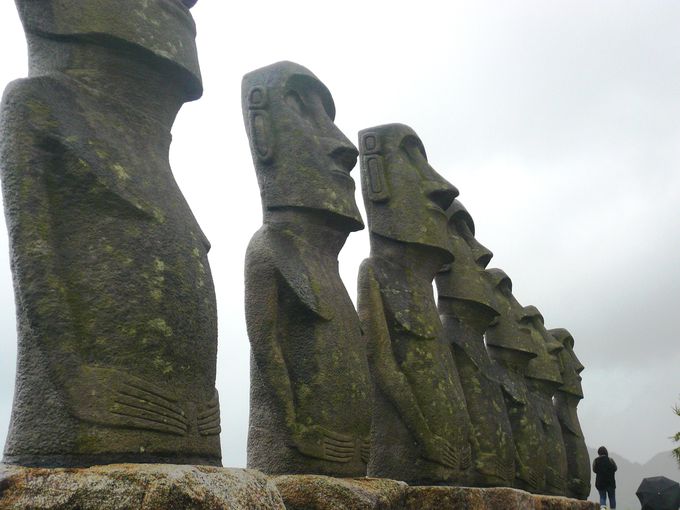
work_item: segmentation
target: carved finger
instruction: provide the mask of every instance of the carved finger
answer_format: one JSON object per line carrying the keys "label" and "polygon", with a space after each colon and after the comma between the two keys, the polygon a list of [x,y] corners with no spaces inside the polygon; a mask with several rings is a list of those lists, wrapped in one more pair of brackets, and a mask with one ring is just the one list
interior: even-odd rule
{"label": "carved finger", "polygon": [[221,433],[221,425],[216,427],[207,428],[203,429],[199,429],[199,434],[203,436],[218,435]]}
{"label": "carved finger", "polygon": [[114,401],[118,403],[131,406],[151,412],[175,421],[177,425],[185,427],[188,425],[188,421],[186,417],[180,414],[176,413],[154,403],[136,397],[132,397],[124,394],[119,394]]}
{"label": "carved finger", "polygon": [[221,423],[219,417],[215,419],[210,421],[204,422],[199,422],[198,424],[198,428],[201,429],[207,429],[212,428],[219,427]]}
{"label": "carved finger", "polygon": [[172,425],[134,416],[135,415],[114,411],[110,411],[111,415],[115,416],[115,421],[118,426],[156,431],[166,433],[182,436],[186,435],[186,430],[180,428]]}
{"label": "carved finger", "polygon": [[153,424],[163,425],[169,431],[182,435],[186,434],[188,427],[182,423],[157,413],[126,404],[120,403],[115,403],[112,407],[110,411],[113,414],[135,418],[147,422],[147,428]]}
{"label": "carved finger", "polygon": [[340,441],[332,438],[325,435],[324,438],[324,442],[335,445],[341,447],[349,447],[353,448],[355,447],[355,443],[352,439],[348,440]]}
{"label": "carved finger", "polygon": [[327,444],[329,443],[324,443],[324,448],[329,451],[342,454],[348,454],[352,455],[355,451],[355,447],[340,447],[336,446]]}
{"label": "carved finger", "polygon": [[205,423],[212,421],[216,419],[219,421],[220,415],[219,410],[208,414],[198,415],[198,424]]}
{"label": "carved finger", "polygon": [[162,395],[139,386],[125,382],[119,390],[119,393],[138,398],[148,401],[165,408],[173,412],[181,415],[185,415],[184,411],[181,407]]}
{"label": "carved finger", "polygon": [[219,416],[220,412],[219,406],[202,411],[197,414],[199,420],[207,419],[213,416]]}
{"label": "carved finger", "polygon": [[339,433],[329,430],[324,430],[324,434],[325,438],[336,441],[342,443],[354,443],[353,437],[348,435]]}
{"label": "carved finger", "polygon": [[349,462],[352,458],[352,456],[351,455],[347,456],[333,454],[328,452],[324,452],[324,458],[328,460],[336,462],[343,463]]}

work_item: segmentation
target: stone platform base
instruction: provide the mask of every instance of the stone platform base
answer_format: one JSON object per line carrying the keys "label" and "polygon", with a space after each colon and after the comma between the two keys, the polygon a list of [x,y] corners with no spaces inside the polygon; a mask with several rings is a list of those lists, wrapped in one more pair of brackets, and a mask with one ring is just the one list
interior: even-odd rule
{"label": "stone platform base", "polygon": [[79,469],[47,469],[0,466],[0,509],[5,510],[497,510],[598,510],[599,504],[557,497],[537,496],[519,490],[503,488],[411,487],[402,482],[377,479],[339,479],[310,475],[296,475],[268,477],[256,471],[199,466],[144,464],[122,464]]}

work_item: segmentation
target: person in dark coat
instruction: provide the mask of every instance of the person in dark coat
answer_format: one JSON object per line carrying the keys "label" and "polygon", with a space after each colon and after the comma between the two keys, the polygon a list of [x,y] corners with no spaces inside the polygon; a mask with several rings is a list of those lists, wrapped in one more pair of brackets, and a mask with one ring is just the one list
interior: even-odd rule
{"label": "person in dark coat", "polygon": [[595,486],[599,493],[601,507],[605,507],[607,495],[609,497],[610,505],[610,509],[614,510],[616,507],[615,490],[616,486],[615,477],[615,473],[617,470],[617,466],[614,460],[609,457],[607,449],[602,445],[598,450],[598,456],[593,462],[593,471],[596,475]]}

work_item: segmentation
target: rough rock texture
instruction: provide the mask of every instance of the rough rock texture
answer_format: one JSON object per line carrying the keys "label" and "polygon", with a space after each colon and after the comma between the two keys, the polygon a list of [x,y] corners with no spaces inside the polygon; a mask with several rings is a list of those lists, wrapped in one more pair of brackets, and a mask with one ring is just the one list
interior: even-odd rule
{"label": "rough rock texture", "polygon": [[279,510],[285,507],[272,482],[259,472],[240,469],[228,469],[206,466],[132,464],[120,464],[80,469],[42,469],[0,465],[0,507],[4,510],[202,510]]}
{"label": "rough rock texture", "polygon": [[486,488],[442,487],[409,487],[403,507],[395,507],[404,510],[596,510],[600,507],[597,503],[557,497],[533,495],[524,491],[508,488]]}
{"label": "rough rock texture", "polygon": [[406,483],[384,479],[338,479],[322,476],[306,475],[300,476],[291,475],[278,477],[273,480],[285,503],[287,510],[306,510],[323,509],[346,510],[388,510],[402,508],[408,487]]}

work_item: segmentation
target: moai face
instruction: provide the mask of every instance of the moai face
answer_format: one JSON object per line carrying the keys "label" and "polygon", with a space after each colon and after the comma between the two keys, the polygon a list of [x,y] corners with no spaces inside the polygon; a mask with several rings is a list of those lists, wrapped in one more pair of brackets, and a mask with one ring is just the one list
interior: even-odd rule
{"label": "moai face", "polygon": [[557,357],[563,346],[553,338],[545,329],[543,317],[535,306],[526,306],[524,309],[524,315],[530,320],[529,325],[538,356],[529,362],[526,375],[527,377],[541,382],[542,384],[555,389],[561,385],[562,381]]}
{"label": "moai face", "polygon": [[538,355],[534,344],[529,326],[531,319],[525,315],[523,308],[517,301],[512,292],[512,282],[505,272],[499,269],[485,270],[495,287],[495,303],[500,314],[486,331],[486,342],[489,353],[493,358],[507,365],[511,365],[520,372],[525,370],[530,360]]}
{"label": "moai face", "polygon": [[580,373],[585,369],[574,352],[574,340],[569,331],[563,328],[556,328],[547,331],[553,338],[563,346],[563,349],[559,351],[558,356],[563,383],[559,388],[559,391],[575,396],[579,398],[583,398],[583,393]]}
{"label": "moai face", "polygon": [[458,190],[443,178],[429,165],[423,144],[415,132],[408,126],[401,124],[389,124],[364,130],[359,133],[361,156],[362,185],[370,232],[394,240],[437,248],[446,252],[449,258],[453,256],[454,249],[448,230],[448,218],[445,212],[458,194]]}
{"label": "moai face", "polygon": [[119,41],[145,49],[159,62],[170,63],[177,72],[184,83],[185,93],[188,100],[196,99],[202,95],[202,84],[195,41],[196,28],[189,10],[197,0],[15,0],[25,30],[29,36],[44,36],[54,40],[82,40],[102,46],[119,47]]}
{"label": "moai face", "polygon": [[453,249],[454,259],[452,263],[445,265],[435,278],[439,297],[461,299],[481,304],[495,311],[494,296],[494,287],[491,280],[484,270],[493,256],[491,252],[474,238],[474,222],[468,212],[458,200],[454,200],[447,212],[449,219],[450,240]]}
{"label": "moai face", "polygon": [[330,93],[323,83],[305,67],[289,62],[280,62],[249,73],[243,78],[242,87],[243,111],[260,188],[264,211],[286,208],[301,208],[332,213],[342,229],[353,232],[364,227],[355,199],[355,184],[349,172],[355,167],[358,151],[334,123],[335,107]]}

